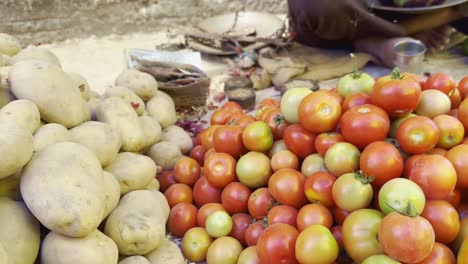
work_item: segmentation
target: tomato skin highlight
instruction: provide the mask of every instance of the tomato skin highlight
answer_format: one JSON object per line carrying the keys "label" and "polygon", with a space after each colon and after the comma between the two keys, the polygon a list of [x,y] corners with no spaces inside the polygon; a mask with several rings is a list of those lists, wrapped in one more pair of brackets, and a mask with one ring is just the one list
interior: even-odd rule
{"label": "tomato skin highlight", "polygon": [[440,131],[436,124],[430,118],[423,116],[415,116],[407,119],[402,122],[398,128],[397,133],[397,139],[400,144],[401,148],[406,152],[412,154],[421,154],[426,152],[435,147],[439,141],[440,135]]}
{"label": "tomato skin highlight", "polygon": [[335,128],[341,116],[341,104],[326,90],[319,90],[308,95],[300,101],[298,113],[300,122],[305,129],[313,133],[320,133],[329,131]]}

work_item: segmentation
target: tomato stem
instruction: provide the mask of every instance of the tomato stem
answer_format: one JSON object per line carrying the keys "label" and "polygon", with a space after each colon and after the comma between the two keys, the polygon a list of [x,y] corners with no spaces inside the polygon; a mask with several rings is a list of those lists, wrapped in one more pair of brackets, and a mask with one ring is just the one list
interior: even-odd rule
{"label": "tomato stem", "polygon": [[350,56],[353,61],[354,65],[353,72],[352,71],[351,76],[353,79],[357,79],[361,77],[362,73],[363,72],[359,70],[358,67],[356,56],[355,57],[354,53],[350,53]]}
{"label": "tomato stem", "polygon": [[411,217],[415,217],[419,215],[419,213],[415,207],[412,203],[413,202],[409,201],[407,207],[402,210],[399,210],[395,208],[387,202],[387,206],[388,206],[393,210],[394,210],[399,213],[406,216]]}
{"label": "tomato stem", "polygon": [[401,72],[399,68],[397,67],[395,68],[394,68],[391,74],[391,78],[394,79],[403,79],[404,76],[401,75]]}
{"label": "tomato stem", "polygon": [[285,123],[285,118],[281,115],[279,114],[275,116],[274,119],[275,128],[277,129],[279,126],[280,125]]}
{"label": "tomato stem", "polygon": [[360,169],[359,171],[358,171],[354,173],[355,179],[359,180],[362,184],[369,184],[376,178],[373,176],[369,176],[369,177],[364,174]]}

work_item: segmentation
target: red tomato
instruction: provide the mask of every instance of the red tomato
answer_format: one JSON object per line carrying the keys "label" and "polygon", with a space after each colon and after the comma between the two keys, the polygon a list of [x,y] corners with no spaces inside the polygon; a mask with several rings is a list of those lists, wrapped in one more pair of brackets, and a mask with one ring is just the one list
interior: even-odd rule
{"label": "red tomato", "polygon": [[183,237],[186,232],[190,229],[197,226],[197,215],[198,211],[196,207],[192,204],[186,202],[175,205],[171,210],[168,219],[167,223],[168,231],[174,236],[179,238]]}
{"label": "red tomato", "polygon": [[267,216],[269,210],[274,206],[275,202],[268,189],[269,188],[260,188],[256,190],[250,195],[250,196],[248,200],[248,210],[251,216],[255,219],[262,219]]}
{"label": "red tomato", "polygon": [[200,208],[197,215],[197,225],[200,227],[205,228],[206,220],[211,213],[218,211],[225,211],[224,207],[219,203],[209,203],[200,207]]}
{"label": "red tomato", "polygon": [[444,156],[447,152],[448,151],[442,148],[436,147],[432,149],[431,149],[427,152],[425,154],[439,155]]}
{"label": "red tomato", "polygon": [[229,118],[227,122],[227,124],[232,125],[237,125],[241,127],[243,129],[249,125],[250,124],[256,121],[252,116],[245,114],[241,113],[237,113]]}
{"label": "red tomato", "polygon": [[430,253],[425,259],[420,262],[416,263],[419,264],[435,264],[439,263],[454,264],[456,263],[456,259],[454,254],[446,245],[436,242],[435,243]]}
{"label": "red tomato", "polygon": [[468,76],[465,76],[464,78],[460,80],[457,87],[460,92],[462,99],[465,98],[467,98],[468,92]]}
{"label": "red tomato", "polygon": [[201,139],[201,133],[204,129],[198,133],[197,134],[195,138],[195,145],[200,145],[202,144]]}
{"label": "red tomato", "polygon": [[294,124],[287,127],[283,135],[283,139],[288,149],[298,156],[300,158],[305,158],[309,155],[315,152],[314,142],[316,135],[306,130],[299,124]]}
{"label": "red tomato", "polygon": [[375,105],[365,104],[350,109],[343,114],[340,123],[341,132],[346,141],[354,145],[360,149],[362,149],[369,144],[375,141],[383,141],[387,136],[390,126],[390,121],[388,116],[385,111]]}
{"label": "red tomato", "polygon": [[205,161],[204,168],[204,175],[207,179],[210,184],[217,188],[223,188],[232,182],[236,181],[236,163],[235,159],[231,156],[227,154],[223,153],[214,153]]}
{"label": "red tomato", "polygon": [[295,243],[297,238],[299,234],[298,230],[290,225],[278,223],[267,227],[262,233],[259,238],[257,244],[257,254],[259,258],[261,264],[294,264],[298,263],[295,257]]}
{"label": "red tomato", "polygon": [[258,239],[262,233],[265,228],[266,224],[264,226],[263,220],[252,223],[248,226],[245,232],[245,236],[246,244],[249,246],[256,246],[257,244]]}
{"label": "red tomato", "polygon": [[299,172],[295,170],[289,169],[281,169],[273,174],[270,178],[268,184],[268,188],[272,197],[282,204],[291,206],[296,208],[300,208],[307,203],[307,197],[305,196],[304,189],[305,176]]}
{"label": "red tomato", "polygon": [[463,140],[464,136],[464,129],[463,125],[457,118],[447,115],[439,115],[432,119],[438,128],[439,128],[440,132],[439,142],[438,142],[437,146],[445,149],[449,149],[459,144]]}
{"label": "red tomato", "polygon": [[215,131],[220,125],[213,125],[204,130],[200,133],[201,143],[206,150],[208,150],[213,147],[213,135]]}
{"label": "red tomato", "polygon": [[330,94],[335,98],[337,102],[341,105],[343,104],[344,100],[343,96],[340,95],[337,88],[334,88],[329,90]]}
{"label": "red tomato", "polygon": [[344,221],[350,213],[336,206],[332,208],[332,213],[335,221],[338,225],[342,225],[344,222]]}
{"label": "red tomato", "polygon": [[378,79],[375,83],[370,94],[370,99],[373,104],[381,108],[392,117],[402,117],[412,112],[418,105],[421,94],[421,86],[414,78],[402,76],[398,70],[394,70],[392,74]]}
{"label": "red tomato", "polygon": [[456,109],[452,109],[446,114],[449,115],[458,119],[458,108]]}
{"label": "red tomato", "polygon": [[453,166],[447,158],[439,155],[425,155],[415,161],[409,174],[409,179],[418,184],[424,192],[427,199],[443,199],[449,195],[455,188],[457,180],[457,175]]}
{"label": "red tomato", "polygon": [[277,107],[267,106],[265,106],[256,111],[258,112],[256,114],[256,119],[259,121],[264,121],[267,116],[274,111],[278,109]]}
{"label": "red tomato", "polygon": [[245,213],[239,213],[232,215],[232,217],[233,225],[231,233],[228,235],[236,239],[244,246],[246,246],[245,233],[246,230],[250,224],[252,220],[251,216]]}
{"label": "red tomato", "polygon": [[458,109],[458,119],[460,120],[464,127],[465,131],[468,131],[468,97],[463,100]]}
{"label": "red tomato", "polygon": [[174,166],[174,168],[175,178],[177,182],[186,184],[190,186],[194,186],[192,185],[197,181],[200,176],[200,172],[201,172],[200,166],[197,161],[191,158],[185,157],[183,157],[178,160]]}
{"label": "red tomato", "polygon": [[454,147],[447,152],[445,156],[452,164],[456,171],[457,175],[457,187],[462,188],[468,188],[468,144],[461,144]]}
{"label": "red tomato", "polygon": [[273,170],[275,172],[281,169],[288,168],[292,169],[297,170],[299,166],[299,161],[296,155],[290,151],[288,150],[283,150],[276,153],[272,156],[271,162],[271,166]]}
{"label": "red tomato", "polygon": [[204,162],[204,156],[207,150],[203,145],[198,145],[191,149],[189,156],[191,156],[189,157],[197,161],[197,163],[201,166],[203,166]]}
{"label": "red tomato", "polygon": [[440,131],[436,124],[430,118],[423,116],[415,116],[407,119],[402,122],[398,128],[397,133],[397,139],[402,149],[406,152],[412,154],[419,154],[424,153],[436,146],[439,141],[440,135]]}
{"label": "red tomato", "polygon": [[272,207],[269,211],[267,215],[268,223],[270,226],[274,224],[279,223],[288,224],[294,227],[296,227],[297,223],[297,219],[298,211],[296,208],[286,205],[279,205]]}
{"label": "red tomato", "polygon": [[263,121],[270,127],[271,131],[273,134],[274,140],[279,140],[283,138],[284,134],[284,132],[289,125],[290,125],[285,119],[285,118],[280,109],[275,109],[272,111],[270,111]]}
{"label": "red tomato", "polygon": [[221,108],[214,111],[210,119],[210,124],[213,125],[225,125],[229,117],[234,114],[234,113],[226,109]]}
{"label": "red tomato", "polygon": [[405,77],[414,79],[415,81],[419,83],[421,88],[424,87],[425,83],[427,79],[427,78],[421,75],[417,74],[410,73],[406,72],[404,72],[400,75],[406,76]]}
{"label": "red tomato", "polygon": [[427,154],[417,154],[409,157],[405,160],[404,171],[403,170],[403,175],[405,178],[409,178],[410,173],[413,167],[416,160],[425,155]]}
{"label": "red tomato", "polygon": [[188,203],[192,203],[193,199],[192,194],[192,189],[188,185],[180,183],[176,183],[176,184],[171,185],[164,193],[169,205],[171,208],[175,206],[177,204],[184,202]]}
{"label": "red tomato", "polygon": [[258,109],[260,109],[266,106],[270,106],[275,108],[279,108],[280,106],[280,101],[272,98],[267,98],[260,102],[258,106]]}
{"label": "red tomato", "polygon": [[221,203],[221,196],[222,190],[215,187],[209,183],[205,176],[201,176],[197,181],[193,187],[193,199],[196,205],[199,206],[203,206],[204,204],[211,203]]}
{"label": "red tomato", "polygon": [[451,204],[446,201],[442,200],[427,200],[423,212],[422,211],[421,216],[428,220],[431,224],[434,230],[435,236],[435,240],[440,243],[447,244],[453,241],[456,237],[460,229],[459,216],[457,211]]}
{"label": "red tomato", "polygon": [[341,251],[343,248],[343,233],[342,226],[340,225],[336,225],[338,226],[333,226],[331,229],[331,231],[334,237],[337,242],[340,249]]}
{"label": "red tomato", "polygon": [[339,133],[335,132],[328,132],[326,133],[322,133],[317,135],[314,142],[314,146],[317,152],[318,153],[322,156],[324,156],[326,152],[330,147],[336,143],[344,141],[344,137]]}
{"label": "red tomato", "polygon": [[225,109],[233,113],[242,113],[243,111],[242,107],[237,103],[232,101],[228,101],[220,108]]}
{"label": "red tomato", "polygon": [[321,204],[327,207],[333,207],[335,203],[334,202],[332,192],[333,185],[336,180],[335,176],[327,172],[314,172],[311,176],[307,178],[304,184],[304,191],[307,198],[311,203],[316,203]]}
{"label": "red tomato", "polygon": [[343,113],[353,107],[365,104],[369,104],[371,103],[370,96],[365,93],[361,92],[353,92],[347,96],[342,104],[342,111]]}
{"label": "red tomato", "polygon": [[170,186],[176,183],[177,183],[175,179],[175,174],[172,170],[170,171],[165,171],[160,174],[157,178],[160,184],[160,190],[161,192],[165,192]]}
{"label": "red tomato", "polygon": [[398,261],[406,263],[416,263],[425,259],[431,252],[434,245],[435,239],[434,231],[429,221],[422,217],[418,216],[406,216],[399,213],[393,212],[384,217],[379,226],[378,238],[380,245],[386,254]]}
{"label": "red tomato", "polygon": [[222,192],[221,198],[222,204],[226,211],[231,214],[247,212],[248,208],[248,200],[251,194],[251,192],[249,188],[241,183],[237,182],[232,182],[226,186]]}
{"label": "red tomato", "polygon": [[242,135],[243,131],[241,127],[236,125],[225,125],[217,128],[213,134],[213,146],[217,153],[226,153],[230,155],[235,158],[239,157],[246,152],[242,139]]}
{"label": "red tomato", "polygon": [[360,158],[360,167],[363,173],[368,176],[373,176],[374,180],[372,181],[372,185],[381,186],[391,179],[395,178],[400,177],[403,172],[404,163],[402,158],[398,149],[391,144],[387,142],[383,141],[377,141],[368,145],[362,152]]}
{"label": "red tomato", "polygon": [[298,110],[298,115],[301,125],[307,130],[313,133],[319,133],[331,131],[336,127],[341,115],[341,106],[328,90],[320,90],[309,94],[301,100]]}
{"label": "red tomato", "polygon": [[461,202],[461,192],[459,189],[455,188],[448,196],[443,199],[453,206],[454,208],[458,208],[460,206]]}
{"label": "red tomato", "polygon": [[423,88],[423,90],[433,89],[442,91],[444,93],[450,96],[453,92],[453,91],[456,87],[456,83],[453,78],[449,75],[444,73],[437,73],[430,75],[425,84]]}
{"label": "red tomato", "polygon": [[449,96],[451,103],[451,109],[456,109],[458,108],[460,104],[463,99],[458,88],[455,88],[454,91],[450,97]]}
{"label": "red tomato", "polygon": [[323,226],[329,229],[333,226],[333,217],[329,209],[323,205],[317,204],[308,204],[301,208],[297,216],[297,227],[299,231],[302,231],[306,228],[312,225],[318,224]]}
{"label": "red tomato", "polygon": [[[216,153],[216,150],[213,148],[211,148],[207,150],[204,156],[204,164],[208,158],[212,155]],[[202,168],[204,166],[203,164]]]}

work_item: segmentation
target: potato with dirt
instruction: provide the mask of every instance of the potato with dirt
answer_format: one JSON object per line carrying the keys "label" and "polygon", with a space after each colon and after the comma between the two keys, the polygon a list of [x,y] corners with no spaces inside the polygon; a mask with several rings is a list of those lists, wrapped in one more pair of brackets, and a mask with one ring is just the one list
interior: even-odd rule
{"label": "potato with dirt", "polygon": [[145,257],[149,260],[151,264],[185,264],[185,260],[179,247],[173,242],[169,240],[165,239],[161,246],[147,254]]}
{"label": "potato with dirt", "polygon": [[22,50],[14,56],[12,58],[12,65],[13,65],[19,62],[29,60],[34,60],[41,61],[52,64],[56,66],[61,69],[62,67],[60,62],[57,56],[47,48],[39,46],[30,46]]}
{"label": "potato with dirt", "polygon": [[126,87],[131,90],[145,102],[149,100],[154,96],[155,96],[158,91],[158,86],[157,82],[154,77],[147,73],[141,72],[137,70],[133,69],[126,69],[116,78],[115,85],[120,86]]}
{"label": "potato with dirt", "polygon": [[36,152],[23,170],[20,184],[21,194],[25,203],[37,219],[48,229],[60,234],[73,237],[82,237],[87,235],[98,227],[103,217],[106,205],[104,180],[101,165],[95,154],[86,147],[74,142],[62,142],[49,145]]}
{"label": "potato with dirt", "polygon": [[151,264],[148,259],[142,256],[131,256],[121,260],[118,264]]}
{"label": "potato with dirt", "polygon": [[119,134],[122,141],[122,151],[137,152],[146,147],[146,140],[143,126],[139,117],[132,107],[124,100],[118,97],[110,97],[103,100],[98,106],[96,110],[96,116],[98,121],[109,124]]}
{"label": "potato with dirt", "polygon": [[33,138],[30,132],[16,123],[14,122],[0,122],[0,155],[1,159],[0,166],[0,179],[7,177],[13,174],[23,167],[30,160],[33,153]]}
{"label": "potato with dirt", "polygon": [[105,123],[94,121],[89,121],[80,125],[69,130],[74,142],[78,143],[88,148],[96,155],[100,162],[103,167],[107,166],[117,158],[117,155],[122,145],[121,141],[120,136],[111,126]]}
{"label": "potato with dirt", "polygon": [[6,197],[0,197],[0,227],[0,248],[3,247],[11,262],[1,262],[7,264],[32,264],[34,263],[39,251],[40,239],[40,227],[39,223],[30,212],[24,203],[15,201]]}
{"label": "potato with dirt", "polygon": [[142,189],[144,189],[149,185],[156,174],[156,165],[154,161],[150,158],[146,156],[129,152],[123,152],[118,154],[117,158],[110,164],[104,168],[104,170],[113,174],[119,182],[120,186],[120,190],[121,196],[131,191]]}
{"label": "potato with dirt", "polygon": [[19,99],[26,99],[32,101],[38,108],[42,119],[50,123],[57,123],[69,128],[73,127],[90,120],[90,112],[85,100],[83,99],[79,90],[75,88],[75,83],[69,76],[58,67],[52,64],[41,61],[27,60],[16,63],[12,66],[8,75],[11,92]]}
{"label": "potato with dirt", "polygon": [[100,231],[96,229],[84,237],[79,238],[69,237],[53,232],[49,232],[42,243],[41,254],[41,260],[42,264],[104,264],[117,263],[118,259],[118,250],[115,242]]}
{"label": "potato with dirt", "polygon": [[10,35],[5,33],[0,33],[0,54],[3,54],[9,56],[13,56],[17,54],[21,51],[22,48],[21,45],[17,39]]}
{"label": "potato with dirt", "polygon": [[169,212],[169,206],[163,194],[157,191],[143,190],[129,192],[122,197],[118,205],[109,216],[105,224],[105,234],[115,241],[118,247],[120,254],[128,256],[137,255],[144,255],[159,247],[163,243],[166,233],[166,223]]}
{"label": "potato with dirt", "polygon": [[173,99],[166,94],[158,90],[158,93],[147,102],[146,106],[146,110],[151,117],[158,121],[163,129],[175,124],[177,120],[176,110],[175,109],[175,105]]}
{"label": "potato with dirt", "polygon": [[162,133],[162,137],[161,140],[163,141],[170,142],[178,146],[182,153],[185,154],[189,152],[193,147],[193,141],[190,135],[182,128],[178,126],[174,125],[173,125],[164,129]]}
{"label": "potato with dirt", "polygon": [[75,84],[75,88],[79,90],[84,100],[85,99],[87,101],[91,98],[91,94],[90,90],[91,90],[88,82],[87,81],[81,74],[73,72],[66,72],[69,76],[74,82]]}
{"label": "potato with dirt", "polygon": [[73,142],[74,140],[69,130],[62,125],[54,123],[48,123],[50,124],[45,124],[39,127],[39,128],[34,135],[33,139],[34,151],[37,151],[47,146],[55,143],[64,142]]}
{"label": "potato with dirt", "polygon": [[118,181],[114,175],[106,171],[103,171],[103,179],[104,183],[103,183],[106,188],[104,188],[105,208],[103,218],[104,219],[107,217],[118,204],[120,199],[120,185]]}
{"label": "potato with dirt", "polygon": [[183,156],[178,146],[171,142],[166,142],[162,141],[152,145],[148,150],[146,154],[159,166],[166,170],[172,169],[177,161]]}
{"label": "potato with dirt", "polygon": [[121,86],[112,86],[107,88],[103,96],[103,98],[115,97],[119,97],[125,101],[136,111],[138,115],[142,115],[145,109],[145,105],[142,99],[136,95],[133,91],[125,87]]}
{"label": "potato with dirt", "polygon": [[16,100],[9,103],[0,109],[0,122],[14,122],[26,129],[33,135],[40,126],[40,114],[38,109],[36,105],[32,102],[24,99],[19,99],[21,100]]}

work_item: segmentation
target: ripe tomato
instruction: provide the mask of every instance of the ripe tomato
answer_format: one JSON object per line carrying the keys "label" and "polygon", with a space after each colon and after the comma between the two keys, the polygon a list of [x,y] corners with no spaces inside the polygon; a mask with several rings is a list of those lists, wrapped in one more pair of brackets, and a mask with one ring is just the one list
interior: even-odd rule
{"label": "ripe tomato", "polygon": [[398,128],[403,121],[411,117],[416,116],[415,114],[411,113],[409,114],[404,116],[396,119],[391,122],[390,130],[389,132],[390,138],[396,139],[396,136]]}
{"label": "ripe tomato", "polygon": [[290,124],[299,123],[298,112],[299,105],[303,98],[313,92],[307,88],[292,88],[294,89],[289,89],[282,95],[280,109],[284,116],[287,122],[292,123]]}
{"label": "ripe tomato", "polygon": [[377,210],[369,209],[361,209],[351,213],[344,221],[342,225],[343,237],[343,244],[346,252],[355,262],[360,263],[370,256],[384,253],[381,248],[377,239],[379,227],[383,218],[383,214]]}
{"label": "ripe tomato", "polygon": [[422,92],[421,96],[420,101],[417,108],[415,109],[414,113],[421,116],[425,116],[431,118],[438,116],[436,115],[447,114],[451,109],[451,102],[449,96],[438,90],[430,89],[431,90],[426,90]]}
{"label": "ripe tomato", "polygon": [[[273,135],[269,126],[265,122],[257,121],[250,124],[243,130],[242,135],[242,141],[245,147],[246,148],[251,151],[264,152],[268,151],[271,147],[273,143]],[[228,144],[225,141],[224,144]]]}
{"label": "ripe tomato", "polygon": [[168,219],[167,224],[168,230],[174,237],[182,238],[189,229],[196,227],[197,223],[197,216],[198,210],[193,204],[184,202],[178,204],[171,209]]}
{"label": "ripe tomato", "polygon": [[205,224],[206,228],[206,229],[209,235],[212,237],[219,238],[217,237],[227,236],[232,230],[233,224],[231,216],[225,211],[218,210],[207,216]]}
{"label": "ripe tomato", "polygon": [[230,155],[235,158],[239,157],[246,152],[242,139],[242,135],[243,131],[241,127],[236,125],[224,125],[217,128],[213,134],[213,146],[217,153],[226,153]]}
{"label": "ripe tomato", "polygon": [[301,173],[305,174],[304,175],[304,176],[309,177],[313,174],[320,171],[324,171],[327,172],[327,170],[325,166],[324,157],[317,153],[315,153],[306,157],[302,162],[301,169]]}
{"label": "ripe tomato", "polygon": [[221,108],[221,109],[225,109],[229,111],[229,112],[236,113],[242,113],[243,111],[242,107],[237,103],[232,101],[227,101]]}
{"label": "ripe tomato", "polygon": [[419,83],[421,88],[423,88],[427,79],[426,77],[421,75],[412,73],[404,72],[400,75],[402,75],[408,78],[412,78],[413,79]]}
{"label": "ripe tomato", "polygon": [[373,196],[373,190],[371,184],[369,183],[373,180],[368,178],[360,172],[354,173],[347,173],[337,178],[332,188],[332,194],[336,205],[341,208],[349,212],[352,212],[356,210],[365,208],[371,203]]}
{"label": "ripe tomato", "polygon": [[207,150],[204,156],[204,164],[208,158],[212,155],[216,153],[216,150],[213,148],[211,148]]}
{"label": "ripe tomato", "polygon": [[463,99],[458,88],[456,88],[452,94],[449,98],[450,98],[451,106],[452,109],[454,109],[458,108],[460,104]]}
{"label": "ripe tomato", "polygon": [[263,121],[270,127],[271,131],[273,134],[274,140],[278,140],[283,138],[284,133],[285,129],[289,126],[289,124],[284,117],[280,109],[276,109],[268,113]]}
{"label": "ripe tomato", "polygon": [[329,229],[333,226],[333,217],[330,210],[326,207],[322,205],[318,204],[307,204],[298,211],[297,218],[297,227],[300,232],[312,225],[318,224],[323,226]]}
{"label": "ripe tomato", "polygon": [[338,226],[333,226],[331,229],[331,231],[334,237],[338,244],[340,251],[343,250],[343,239],[342,226],[340,225],[336,225]]}
{"label": "ripe tomato", "polygon": [[371,102],[370,97],[368,94],[361,92],[354,92],[350,94],[344,99],[344,100],[342,104],[342,111],[343,113],[353,107],[365,104],[370,104]]}
{"label": "ripe tomato", "polygon": [[238,240],[243,246],[247,246],[245,239],[245,232],[247,228],[250,224],[252,220],[251,216],[245,213],[238,213],[233,215],[232,214],[233,227],[229,235],[230,236]]}
{"label": "ripe tomato", "polygon": [[440,135],[440,131],[436,124],[430,118],[423,116],[414,116],[416,117],[411,117],[403,121],[398,128],[397,133],[397,139],[400,145],[405,152],[412,154],[419,154],[424,153],[436,146],[439,141]]}
{"label": "ripe tomato", "polygon": [[404,169],[403,174],[403,175],[405,178],[409,178],[409,175],[414,164],[417,159],[427,154],[425,153],[423,154],[418,154],[409,156],[405,161]]}
{"label": "ripe tomato", "polygon": [[464,78],[460,80],[457,87],[461,94],[462,98],[467,98],[468,92],[468,76],[465,76]]}
{"label": "ripe tomato", "polygon": [[451,263],[455,264],[456,263],[456,259],[454,253],[445,245],[438,242],[435,242],[430,254],[423,260],[422,261],[417,263],[418,264],[427,264],[442,263],[446,263],[450,264]]}
{"label": "ripe tomato", "polygon": [[236,163],[235,159],[231,156],[227,154],[223,153],[214,153],[205,161],[204,168],[204,175],[210,184],[217,188],[223,188],[232,182],[236,181],[236,173],[235,169],[236,167]]}
{"label": "ripe tomato", "polygon": [[268,155],[270,158],[277,152],[283,150],[287,150],[287,148],[284,142],[285,141],[281,139],[274,142],[268,154]]}
{"label": "ripe tomato", "polygon": [[302,231],[297,238],[295,246],[295,251],[296,257],[299,262],[303,264],[329,263],[333,263],[338,257],[339,253],[339,249],[338,244],[333,235],[329,229],[321,225],[311,225]]}
{"label": "ripe tomato", "polygon": [[222,190],[211,185],[204,175],[197,180],[197,181],[193,187],[193,199],[196,205],[198,206],[202,206],[208,203],[221,203],[221,198]]}
{"label": "ripe tomato", "polygon": [[387,142],[383,141],[377,141],[368,145],[362,152],[360,158],[360,167],[362,171],[365,175],[374,177],[372,184],[380,187],[381,186],[388,181],[394,178],[400,177],[403,171],[404,163],[402,158],[398,149],[391,144]]}
{"label": "ripe tomato", "polygon": [[455,208],[446,201],[442,200],[428,200],[422,213],[421,216],[428,220],[431,224],[434,230],[435,236],[435,240],[440,243],[447,244],[453,241],[456,237],[458,233],[460,228],[459,217],[458,213]]}
{"label": "ripe tomato", "polygon": [[281,169],[273,174],[270,178],[268,182],[268,188],[272,197],[282,204],[291,206],[297,208],[301,208],[307,201],[304,191],[305,176],[299,172],[295,170],[289,169]]}
{"label": "ripe tomato", "polygon": [[261,220],[250,224],[247,228],[245,232],[245,236],[246,244],[249,246],[256,246],[257,244],[258,239],[262,233],[264,229],[265,229],[267,224],[265,223],[264,225],[263,220]]}
{"label": "ripe tomato", "polygon": [[324,156],[326,152],[330,147],[336,143],[344,141],[344,137],[339,133],[335,132],[328,132],[326,133],[322,133],[317,135],[315,139],[314,144],[316,151],[322,156]]}
{"label": "ripe tomato", "polygon": [[338,177],[346,173],[354,172],[359,169],[360,152],[357,147],[347,142],[338,142],[329,148],[324,157],[325,166],[331,174]]}
{"label": "ripe tomato", "polygon": [[184,202],[188,203],[192,203],[193,199],[192,193],[192,189],[188,185],[180,183],[176,183],[176,184],[171,185],[164,193],[170,207],[171,208],[175,206],[177,204]]}
{"label": "ripe tomato", "polygon": [[447,152],[447,150],[439,147],[436,147],[432,149],[425,153],[426,154],[439,155],[444,156]]}
{"label": "ripe tomato", "polygon": [[262,219],[267,216],[268,212],[274,205],[275,201],[269,192],[268,188],[260,188],[256,190],[250,195],[250,196],[248,200],[248,210],[251,216],[255,219]]}
{"label": "ripe tomato", "polygon": [[267,217],[268,221],[268,225],[272,225],[278,223],[288,224],[294,227],[298,226],[297,225],[297,222],[298,210],[295,208],[291,206],[285,205],[279,205],[272,207],[268,212]]}
{"label": "ripe tomato", "polygon": [[424,192],[427,199],[443,199],[449,195],[455,188],[457,180],[457,175],[455,169],[449,160],[443,156],[437,155],[426,155],[421,157],[415,161],[409,175],[409,179],[418,184]]}
{"label": "ripe tomato", "polygon": [[335,176],[327,172],[314,172],[311,176],[307,178],[304,184],[304,191],[307,198],[311,203],[316,203],[321,204],[327,207],[333,207],[335,203],[333,199],[332,191],[333,185],[336,180]]}
{"label": "ripe tomato", "polygon": [[447,152],[445,156],[452,164],[456,171],[457,175],[457,187],[462,188],[467,188],[468,186],[468,144],[461,144],[454,147]]}
{"label": "ripe tomato", "polygon": [[369,144],[375,141],[383,141],[387,136],[390,126],[390,121],[386,112],[377,106],[368,104],[364,104],[350,109],[343,114],[340,123],[341,132],[346,141],[354,145],[360,149],[362,149]]}
{"label": "ripe tomato", "polygon": [[234,114],[234,113],[227,109],[220,108],[216,110],[215,110],[212,115],[210,119],[210,124],[213,125],[225,125],[229,117]]}
{"label": "ripe tomato", "polygon": [[251,194],[251,190],[246,186],[241,183],[237,182],[232,182],[225,187],[222,192],[221,198],[222,204],[226,211],[231,214],[247,212],[248,208],[248,200]]}
{"label": "ripe tomato", "polygon": [[421,94],[421,88],[419,84],[415,79],[402,76],[398,70],[394,70],[391,75],[385,76],[377,80],[370,94],[370,99],[373,104],[381,108],[392,117],[402,117],[412,112],[418,105]]}
{"label": "ripe tomato", "polygon": [[227,236],[218,238],[212,242],[208,249],[206,259],[206,263],[215,263],[232,264],[236,264],[241,253],[243,249],[242,245],[234,238]]}
{"label": "ripe tomato", "polygon": [[434,245],[435,239],[434,231],[429,221],[422,217],[411,215],[411,217],[399,213],[393,212],[383,218],[380,224],[378,235],[378,238],[380,245],[385,253],[396,260],[406,263],[416,263],[425,259],[430,253]]}
{"label": "ripe tomato", "polygon": [[283,135],[283,139],[288,149],[298,156],[300,158],[304,158],[311,154],[315,152],[314,143],[315,138],[315,134],[308,131],[303,127],[299,124],[294,124],[287,127]]}
{"label": "ripe tomato", "polygon": [[280,106],[280,101],[273,98],[266,98],[259,103],[258,107],[259,109],[264,107],[267,106],[271,106],[275,108],[279,108]]}
{"label": "ripe tomato", "polygon": [[200,207],[200,208],[197,215],[197,225],[200,227],[205,228],[206,224],[206,220],[209,215],[216,211],[225,211],[224,207],[219,203],[209,203]]}
{"label": "ripe tomato", "polygon": [[207,150],[202,146],[204,145],[198,145],[191,149],[189,156],[191,156],[189,157],[197,161],[197,163],[201,166],[203,166],[204,162],[204,156]]}
{"label": "ripe tomato", "polygon": [[161,173],[163,174],[158,175],[157,178],[160,184],[160,190],[161,192],[165,192],[167,189],[167,188],[176,183],[177,183],[175,179],[175,174],[172,170],[170,171],[165,171]]}
{"label": "ripe tomato", "polygon": [[340,95],[337,89],[338,88],[333,88],[335,89],[330,89],[329,91],[331,95],[335,98],[340,105],[342,105],[343,101],[344,101],[344,97]]}
{"label": "ripe tomato", "polygon": [[299,234],[298,230],[290,225],[286,224],[279,223],[267,227],[262,233],[259,238],[257,244],[257,254],[259,258],[261,264],[265,263],[274,264],[294,264],[298,263],[295,256],[295,248],[296,240]]}
{"label": "ripe tomato", "polygon": [[468,97],[463,100],[458,109],[458,118],[461,122],[463,125],[465,129],[465,131],[468,131]]}
{"label": "ripe tomato", "polygon": [[448,115],[437,115],[433,120],[435,124],[436,124],[440,131],[440,137],[437,146],[445,149],[449,149],[459,144],[463,140],[464,136],[464,128],[462,123],[458,119]]}
{"label": "ripe tomato", "polygon": [[188,185],[191,186],[197,181],[200,176],[200,172],[201,172],[200,166],[197,161],[191,158],[186,157],[182,157],[175,163],[174,168],[175,178],[178,183],[183,183]]}
{"label": "ripe tomato", "polygon": [[239,256],[237,264],[255,264],[259,263],[259,260],[256,251],[256,246],[251,246],[244,249]]}
{"label": "ripe tomato", "polygon": [[265,120],[266,116],[277,109],[276,107],[269,106],[265,106],[263,107],[258,109],[256,113],[256,119],[257,121],[261,121]]}
{"label": "ripe tomato", "polygon": [[237,164],[236,169],[237,176],[240,182],[247,186],[251,188],[258,188],[266,186],[270,177],[272,172],[270,164],[270,159],[265,154],[257,152],[248,152],[239,159]]}
{"label": "ripe tomato", "polygon": [[414,206],[416,211],[420,214],[423,210],[426,202],[424,193],[420,186],[414,182],[405,178],[397,178],[389,181],[383,185],[379,191],[378,199],[380,208],[384,214],[388,214],[392,212],[405,210],[409,205],[410,201],[413,206]]}
{"label": "ripe tomato", "polygon": [[448,196],[443,199],[444,200],[446,201],[450,204],[455,208],[459,208],[459,207],[461,203],[461,193],[460,189],[455,188]]}
{"label": "ripe tomato", "polygon": [[425,83],[426,84],[422,87],[424,91],[425,90],[432,89],[438,90],[450,96],[453,92],[453,91],[456,87],[456,83],[453,78],[449,75],[444,73],[434,73],[436,74],[431,74]]}
{"label": "ripe tomato", "polygon": [[207,150],[213,147],[213,135],[215,131],[220,125],[213,125],[209,127],[201,132],[200,135],[201,143],[206,150]]}
{"label": "ripe tomato", "polygon": [[227,120],[227,124],[230,125],[237,125],[241,127],[243,129],[249,124],[256,121],[252,116],[242,113],[238,113],[233,115]]}
{"label": "ripe tomato", "polygon": [[190,261],[199,262],[205,260],[207,251],[213,240],[209,235],[204,228],[198,227],[193,227],[185,233],[182,241],[181,248],[183,254],[185,258],[186,258]]}
{"label": "ripe tomato", "polygon": [[344,221],[350,213],[336,206],[335,205],[332,209],[332,213],[336,224],[341,225],[345,222]]}
{"label": "ripe tomato", "polygon": [[302,126],[307,130],[313,133],[320,133],[330,131],[336,127],[341,115],[341,106],[327,90],[320,90],[309,94],[303,98],[299,105],[298,114],[299,120]]}
{"label": "ripe tomato", "polygon": [[297,170],[299,165],[299,161],[296,155],[290,151],[288,150],[283,150],[276,153],[272,156],[271,162],[271,166],[273,170],[274,171],[278,171],[279,169],[288,168],[292,169]]}

